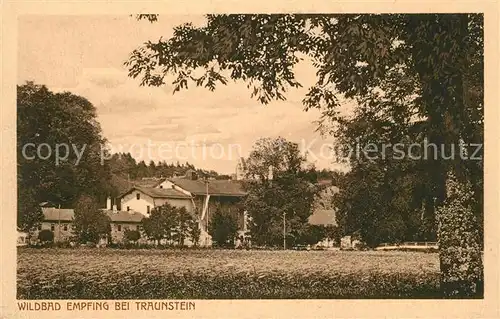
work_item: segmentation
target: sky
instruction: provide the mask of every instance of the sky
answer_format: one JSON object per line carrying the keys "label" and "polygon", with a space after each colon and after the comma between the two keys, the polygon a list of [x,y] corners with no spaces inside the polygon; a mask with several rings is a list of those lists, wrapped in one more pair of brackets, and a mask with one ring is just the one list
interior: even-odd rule
{"label": "sky", "polygon": [[304,111],[301,101],[310,85],[314,84],[316,70],[307,61],[296,66],[296,77],[304,88],[292,89],[288,92],[286,101],[273,102],[264,106],[251,97],[245,83],[239,82],[217,87],[214,93],[194,86],[173,95],[171,85],[160,87],[141,87],[138,80],[127,77],[127,69],[123,64],[133,50],[148,40],[157,41],[160,37],[167,38],[172,35],[173,27],[186,22],[201,26],[204,22],[203,16],[160,16],[158,22],[138,21],[128,15],[118,16],[41,16],[21,16],[18,21],[18,85],[32,80],[37,84],[43,84],[55,92],[67,91],[87,98],[96,108],[103,135],[109,142],[109,146],[113,152],[130,152],[137,159],[146,161],[189,162],[200,168],[213,170],[227,174],[234,173],[239,159],[247,156],[258,138],[280,136],[297,143],[310,162],[321,168],[343,168],[333,162],[329,150],[333,140],[321,136],[316,130],[320,112],[316,110]]}

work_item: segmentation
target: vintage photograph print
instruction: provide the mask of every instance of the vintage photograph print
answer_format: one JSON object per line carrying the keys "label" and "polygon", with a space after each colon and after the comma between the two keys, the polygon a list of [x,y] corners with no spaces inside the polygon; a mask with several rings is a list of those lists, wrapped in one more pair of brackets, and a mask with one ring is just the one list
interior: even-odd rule
{"label": "vintage photograph print", "polygon": [[20,15],[17,20],[17,295],[19,310],[49,310],[60,305],[50,300],[86,300],[95,302],[65,303],[69,311],[108,306],[98,300],[146,300],[132,303],[135,310],[190,309],[201,299],[484,299],[483,180],[484,101],[483,13],[442,14],[231,14]]}

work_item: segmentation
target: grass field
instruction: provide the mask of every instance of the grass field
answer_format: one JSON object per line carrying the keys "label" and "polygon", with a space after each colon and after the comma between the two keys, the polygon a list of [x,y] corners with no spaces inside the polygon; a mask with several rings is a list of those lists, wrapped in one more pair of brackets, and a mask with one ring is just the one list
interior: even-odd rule
{"label": "grass field", "polygon": [[224,299],[236,298],[251,299],[297,298],[301,299],[312,298],[439,298],[439,270],[438,255],[433,253],[387,252],[300,251],[183,250],[124,250],[102,249],[40,249],[20,248],[18,254],[17,298],[22,299]]}

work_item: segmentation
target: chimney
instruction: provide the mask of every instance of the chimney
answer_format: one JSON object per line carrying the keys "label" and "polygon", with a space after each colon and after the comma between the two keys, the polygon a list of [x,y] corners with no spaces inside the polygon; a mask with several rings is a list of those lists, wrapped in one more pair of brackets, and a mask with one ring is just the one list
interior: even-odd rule
{"label": "chimney", "polygon": [[106,200],[106,208],[107,210],[111,210],[112,206],[111,205],[111,197],[108,196]]}
{"label": "chimney", "polygon": [[196,171],[189,169],[186,173],[186,177],[191,180],[197,180],[198,178]]}

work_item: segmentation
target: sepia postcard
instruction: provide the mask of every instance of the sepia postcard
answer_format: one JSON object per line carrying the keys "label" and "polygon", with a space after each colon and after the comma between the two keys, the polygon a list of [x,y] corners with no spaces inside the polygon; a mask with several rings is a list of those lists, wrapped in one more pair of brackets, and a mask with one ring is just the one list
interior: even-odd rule
{"label": "sepia postcard", "polygon": [[51,2],[7,1],[2,3],[2,280],[0,318],[337,318],[417,318],[499,318],[498,271],[498,146],[498,2],[465,2],[256,2],[241,4],[209,1],[136,3],[125,1]]}

